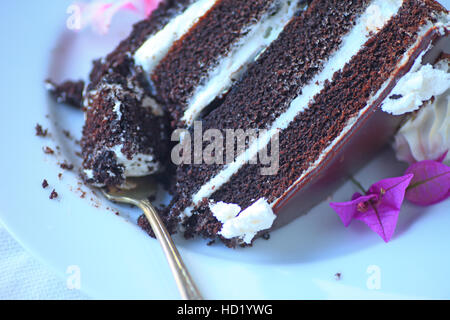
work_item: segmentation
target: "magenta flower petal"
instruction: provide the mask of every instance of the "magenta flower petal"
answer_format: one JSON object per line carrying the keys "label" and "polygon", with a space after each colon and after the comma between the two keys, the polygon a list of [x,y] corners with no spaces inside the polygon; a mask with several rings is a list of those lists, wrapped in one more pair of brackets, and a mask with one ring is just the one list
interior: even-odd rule
{"label": "magenta flower petal", "polygon": [[406,176],[385,179],[378,182],[371,186],[367,194],[377,194],[381,196],[381,199],[379,205],[383,207],[387,207],[394,210],[400,210],[404,199],[406,190],[414,176],[413,174],[409,173],[405,175]]}
{"label": "magenta flower petal", "polygon": [[449,151],[445,152],[442,156],[437,159],[435,160],[440,163],[444,162],[444,160],[445,160],[447,156]]}
{"label": "magenta flower petal", "polygon": [[396,227],[400,210],[391,209],[390,207],[381,205],[372,204],[369,210],[365,213],[359,213],[355,215],[355,219],[363,222],[371,229],[379,235],[385,242],[389,242],[393,235]]}
{"label": "magenta flower petal", "polygon": [[407,169],[406,173],[410,173],[414,174],[414,177],[409,188],[408,189],[406,195],[407,200],[417,205],[426,206],[438,203],[448,198],[450,194],[450,167],[437,161],[428,160],[413,164]]}
{"label": "magenta flower petal", "polygon": [[355,193],[354,193],[351,200],[352,200],[352,201],[357,199],[363,196],[363,195],[358,192],[357,192]]}
{"label": "magenta flower petal", "polygon": [[371,203],[371,208],[366,213],[362,213],[355,216],[355,219],[362,221],[368,225],[371,229],[381,236],[385,242],[389,242],[393,235],[396,227],[401,207],[405,197],[406,190],[413,178],[412,173],[401,177],[385,179],[371,186],[368,193],[380,195],[377,203]]}
{"label": "magenta flower petal", "polygon": [[330,203],[330,205],[338,214],[346,227],[349,226],[353,219],[359,220],[363,222],[379,235],[380,235],[385,242],[389,242],[393,235],[396,227],[400,210],[405,197],[406,190],[413,178],[413,174],[409,174],[401,177],[385,179],[372,185],[366,195],[355,193],[352,197],[352,201],[340,203]]}
{"label": "magenta flower petal", "polygon": [[156,9],[161,1],[162,0],[140,0],[141,4],[142,2],[144,12],[147,17]]}
{"label": "magenta flower petal", "polygon": [[[348,227],[356,214],[361,211],[367,210],[369,201],[377,198],[377,195],[368,195],[366,196],[361,196],[348,202],[341,202],[343,203],[334,202],[330,203],[330,207],[337,213],[346,227]],[[354,196],[355,197],[356,193]]]}
{"label": "magenta flower petal", "polygon": [[135,12],[142,17],[147,17],[154,11],[162,0],[95,0],[88,3],[84,1],[75,3],[81,10],[82,28],[91,25],[94,31],[100,34],[106,34],[108,31],[114,16],[121,10],[130,10]]}

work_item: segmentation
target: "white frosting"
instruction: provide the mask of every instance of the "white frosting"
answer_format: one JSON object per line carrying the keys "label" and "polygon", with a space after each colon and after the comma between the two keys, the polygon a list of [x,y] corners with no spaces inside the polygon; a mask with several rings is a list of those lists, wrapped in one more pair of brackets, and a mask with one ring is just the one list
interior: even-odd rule
{"label": "white frosting", "polygon": [[[395,147],[396,153],[399,160],[411,163],[416,161],[431,160],[436,160],[450,150],[450,88],[445,93],[424,104],[416,115],[412,117],[403,125],[395,139]],[[444,161],[450,164],[450,151]]]}
{"label": "white frosting", "polygon": [[391,93],[391,97],[396,96],[400,98],[394,99],[390,98],[386,99],[382,106],[383,111],[396,115],[400,115],[418,110],[423,104],[424,102],[429,100],[434,96],[438,96],[444,93],[450,86],[450,75],[448,72],[448,65],[445,70],[438,68],[434,68],[431,64],[423,65],[416,63],[410,71],[403,77],[399,81]]}
{"label": "white frosting", "polygon": [[367,14],[364,18],[365,26],[368,32],[376,32],[380,30],[384,26],[385,22],[397,12],[403,1],[401,0],[392,0],[390,1],[383,1],[371,4],[367,9]]}
{"label": "white frosting", "polygon": [[239,205],[235,204],[228,204],[223,202],[220,202],[216,203],[210,204],[210,208],[213,214],[220,222],[224,223],[229,220],[234,218],[241,212],[241,208]]}
{"label": "white frosting", "polygon": [[92,179],[94,178],[94,174],[92,169],[85,169],[84,172],[87,178],[88,179]]}
{"label": "white frosting", "polygon": [[[372,14],[370,7],[360,16],[353,28],[347,35],[343,37],[341,47],[333,54],[329,58],[322,71],[317,74],[306,86],[302,88],[302,94],[293,100],[286,112],[281,115],[272,125],[265,135],[261,135],[247,150],[237,157],[235,161],[228,165],[215,176],[203,185],[197,193],[193,195],[192,200],[194,204],[200,203],[204,198],[208,198],[213,192],[229,181],[234,174],[263,148],[267,146],[273,136],[281,130],[286,129],[296,116],[307,108],[313,97],[323,90],[325,81],[332,78],[333,74],[342,69],[360,49],[369,38],[371,34],[367,27],[367,21]],[[374,0],[372,4],[384,9],[386,2],[391,3],[391,7],[388,14],[383,14],[383,26],[398,11],[403,1],[395,0]],[[187,208],[184,213],[189,216],[192,208]]]}
{"label": "white frosting", "polygon": [[122,104],[119,100],[116,100],[115,104],[113,108],[113,110],[116,114],[117,118],[117,120],[121,120],[122,116],[121,108]]}
{"label": "white frosting", "polygon": [[197,0],[182,13],[174,18],[161,30],[147,40],[136,52],[134,56],[136,64],[141,66],[146,73],[151,74],[153,70],[166,54],[172,46],[174,42],[181,38],[198,20],[201,17],[217,2],[214,0]]}
{"label": "white frosting", "polygon": [[298,6],[298,1],[282,1],[282,6],[275,15],[262,17],[259,21],[250,27],[245,37],[238,42],[227,56],[221,58],[218,66],[211,71],[205,84],[197,88],[193,95],[188,102],[188,106],[181,121],[185,121],[187,126],[191,126],[203,109],[211,103],[215,98],[228,90],[235,80],[239,79],[240,76],[245,70],[244,66],[250,61],[256,58],[258,54],[273,42],[279,35],[286,25],[294,15]]}
{"label": "white frosting", "polygon": [[155,161],[154,156],[150,154],[145,154],[139,153],[133,154],[132,159],[128,159],[128,157],[122,152],[123,146],[121,145],[117,145],[109,150],[115,153],[117,162],[117,163],[124,166],[124,171],[123,175],[126,177],[140,177],[149,175],[159,171],[160,167],[159,162]]}
{"label": "white frosting", "polygon": [[227,239],[238,238],[249,245],[258,232],[269,229],[271,228],[276,217],[266,199],[261,198],[242,212],[240,206],[233,204],[227,204],[223,202],[210,205],[210,208],[214,215],[223,225],[219,234]]}

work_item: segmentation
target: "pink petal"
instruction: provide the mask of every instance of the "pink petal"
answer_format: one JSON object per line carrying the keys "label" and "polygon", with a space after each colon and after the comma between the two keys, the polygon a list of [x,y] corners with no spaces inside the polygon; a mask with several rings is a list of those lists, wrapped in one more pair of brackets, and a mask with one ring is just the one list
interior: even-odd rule
{"label": "pink petal", "polygon": [[446,151],[444,154],[437,159],[436,160],[436,161],[441,163],[445,161],[443,160],[445,160],[447,156],[449,151]]}
{"label": "pink petal", "polygon": [[385,242],[389,242],[393,235],[396,227],[400,210],[392,209],[386,206],[381,205],[379,206],[375,205],[371,205],[371,208],[365,213],[359,213],[355,215],[355,219],[363,222],[371,229],[379,235]]}
{"label": "pink petal", "polygon": [[411,181],[411,185],[406,194],[406,198],[411,202],[417,205],[426,206],[438,203],[448,198],[450,194],[450,167],[437,161],[428,160],[413,164],[407,169],[406,173],[413,173],[415,178]]}
{"label": "pink petal", "polygon": [[102,7],[93,15],[92,20],[92,26],[95,32],[99,33],[100,34],[105,34],[108,32],[113,17],[120,8],[116,6],[106,5]]}
{"label": "pink petal", "polygon": [[82,26],[85,27],[91,25],[94,31],[100,34],[105,34],[107,33],[112,22],[113,17],[121,10],[130,10],[135,12],[144,17],[148,17],[158,6],[161,0],[96,0],[89,3],[76,3],[81,9]]}
{"label": "pink petal", "polygon": [[351,200],[352,200],[352,201],[357,199],[361,197],[363,197],[363,195],[358,192],[354,193]]}
{"label": "pink petal", "polygon": [[409,173],[405,175],[405,176],[385,179],[378,182],[371,186],[367,194],[376,194],[381,196],[381,203],[384,207],[388,207],[394,210],[400,210],[404,199],[406,190],[414,176],[414,175]]}
{"label": "pink petal", "polygon": [[121,9],[134,11],[139,12],[139,10],[135,5],[133,1],[126,1],[126,3],[125,1],[121,7]]}
{"label": "pink petal", "polygon": [[365,197],[358,193],[354,194],[351,202],[337,203],[330,203],[330,205],[338,214],[346,227],[350,225],[351,221],[354,219],[362,221],[381,237],[385,242],[389,242],[393,235],[396,227],[401,206],[404,200],[406,190],[413,178],[413,174],[409,174],[401,177],[385,179],[372,185]]}
{"label": "pink petal", "polygon": [[147,17],[157,8],[161,1],[162,0],[140,0],[140,2],[143,3],[143,11]]}
{"label": "pink petal", "polygon": [[378,197],[375,195],[368,195],[366,196],[360,196],[360,197],[348,202],[341,202],[343,203],[334,202],[330,203],[330,207],[334,209],[334,210],[339,216],[346,227],[348,227],[356,214],[358,214],[358,204],[365,203]]}
{"label": "pink petal", "polygon": [[393,235],[398,221],[398,218],[402,204],[404,200],[406,190],[413,178],[413,174],[409,174],[402,177],[384,179],[379,182],[372,185],[368,192],[370,194],[375,194],[379,195],[378,201],[376,203],[372,203],[371,209],[365,213],[360,213],[354,218],[367,224],[370,228],[382,237],[385,242],[389,242]]}

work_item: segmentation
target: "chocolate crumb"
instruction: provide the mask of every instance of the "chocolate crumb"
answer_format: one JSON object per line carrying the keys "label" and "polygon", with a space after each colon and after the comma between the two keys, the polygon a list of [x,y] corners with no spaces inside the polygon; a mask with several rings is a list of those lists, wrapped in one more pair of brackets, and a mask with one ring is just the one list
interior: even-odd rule
{"label": "chocolate crumb", "polygon": [[400,94],[393,94],[395,95],[391,95],[389,98],[389,99],[396,100],[400,99],[404,96]]}
{"label": "chocolate crumb", "polygon": [[337,282],[338,281],[342,279],[342,274],[339,272],[335,274],[335,278]]}
{"label": "chocolate crumb", "polygon": [[270,238],[270,233],[264,233],[262,236],[263,239],[265,240],[269,240]]}
{"label": "chocolate crumb", "polygon": [[55,190],[54,188],[52,192],[53,193],[51,193],[49,198],[52,200],[58,198],[58,194]]}
{"label": "chocolate crumb", "polygon": [[62,179],[62,173],[59,173],[58,176],[59,179]]}
{"label": "chocolate crumb", "polygon": [[44,151],[45,154],[53,154],[55,153],[53,149],[47,146],[46,146],[43,151]]}
{"label": "chocolate crumb", "polygon": [[211,245],[215,244],[216,240],[212,240],[208,242],[207,245],[208,246],[213,246]]}
{"label": "chocolate crumb", "polygon": [[60,85],[56,84],[50,80],[46,80],[46,84],[49,91],[54,97],[58,103],[66,103],[80,109],[82,108],[82,99],[84,87],[84,81],[67,81],[60,84]]}
{"label": "chocolate crumb", "polygon": [[71,134],[68,130],[64,130],[62,131],[66,138],[71,139],[69,140],[73,139]]}
{"label": "chocolate crumb", "polygon": [[45,137],[48,135],[48,129],[43,129],[43,127],[39,124],[37,124],[35,128],[36,132],[36,136]]}
{"label": "chocolate crumb", "polygon": [[60,166],[62,169],[70,171],[74,169],[74,165],[70,164],[68,164],[65,162],[61,164],[60,165]]}
{"label": "chocolate crumb", "polygon": [[49,186],[48,182],[45,178],[42,183],[42,188],[45,189]]}

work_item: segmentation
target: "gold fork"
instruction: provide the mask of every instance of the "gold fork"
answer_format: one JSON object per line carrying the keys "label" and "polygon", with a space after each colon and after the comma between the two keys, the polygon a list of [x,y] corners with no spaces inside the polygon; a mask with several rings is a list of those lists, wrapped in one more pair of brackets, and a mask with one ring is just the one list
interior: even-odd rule
{"label": "gold fork", "polygon": [[125,186],[121,189],[113,188],[101,189],[105,197],[109,200],[114,202],[133,205],[139,207],[144,213],[149,222],[156,237],[160,244],[165,255],[183,300],[201,300],[203,299],[189,273],[169,233],[165,227],[158,213],[148,199],[152,195],[156,194],[156,183],[149,177],[144,178],[139,178],[127,179]]}

